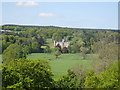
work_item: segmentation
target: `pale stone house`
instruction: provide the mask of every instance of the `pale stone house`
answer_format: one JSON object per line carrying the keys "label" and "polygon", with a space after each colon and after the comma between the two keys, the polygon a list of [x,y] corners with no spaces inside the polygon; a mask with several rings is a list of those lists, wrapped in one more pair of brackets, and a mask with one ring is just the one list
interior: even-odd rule
{"label": "pale stone house", "polygon": [[70,42],[65,42],[64,38],[62,41],[63,42],[58,42],[54,41],[54,47],[57,47],[55,46],[60,45],[62,47],[60,48],[68,47],[70,44]]}

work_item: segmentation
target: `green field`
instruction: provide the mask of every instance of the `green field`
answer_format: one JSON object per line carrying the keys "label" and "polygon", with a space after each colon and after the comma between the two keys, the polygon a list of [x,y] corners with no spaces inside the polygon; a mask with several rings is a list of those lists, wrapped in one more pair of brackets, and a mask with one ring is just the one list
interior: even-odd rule
{"label": "green field", "polygon": [[92,62],[94,61],[90,59],[93,58],[91,56],[93,55],[88,55],[88,58],[85,60],[83,60],[81,56],[78,54],[64,54],[60,55],[58,59],[57,60],[53,54],[39,53],[33,53],[31,54],[30,54],[26,57],[29,59],[45,59],[50,60],[50,64],[52,71],[54,75],[54,79],[57,80],[58,79],[67,73],[67,70],[72,68],[79,64],[81,64],[84,66],[84,70],[85,69],[88,70],[86,69],[91,69],[93,64]]}

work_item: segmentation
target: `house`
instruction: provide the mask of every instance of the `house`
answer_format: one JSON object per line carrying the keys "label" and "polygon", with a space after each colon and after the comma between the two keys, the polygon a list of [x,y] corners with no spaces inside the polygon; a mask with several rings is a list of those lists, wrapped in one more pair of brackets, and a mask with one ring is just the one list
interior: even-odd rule
{"label": "house", "polygon": [[9,30],[0,30],[0,32],[12,32]]}
{"label": "house", "polygon": [[63,42],[58,42],[54,41],[54,47],[59,46],[62,48],[66,47],[67,48],[70,44],[70,42],[65,42],[64,38],[62,41]]}

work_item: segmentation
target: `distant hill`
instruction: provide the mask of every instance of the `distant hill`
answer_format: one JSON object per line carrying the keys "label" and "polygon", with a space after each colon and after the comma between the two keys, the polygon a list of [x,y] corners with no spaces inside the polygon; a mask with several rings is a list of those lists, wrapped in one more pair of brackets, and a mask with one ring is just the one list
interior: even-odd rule
{"label": "distant hill", "polygon": [[72,29],[77,30],[95,30],[100,31],[98,30],[102,31],[100,30],[106,30],[118,32],[118,30],[112,29],[95,29],[89,28],[91,29],[87,28],[72,28],[66,27],[52,26],[42,26],[28,25],[22,25],[8,24],[4,24],[6,25],[2,25],[2,30],[7,30],[20,31],[24,31],[26,27],[27,28],[34,28],[38,29],[43,28],[56,28],[60,29],[59,28],[66,29],[70,29],[74,30]]}

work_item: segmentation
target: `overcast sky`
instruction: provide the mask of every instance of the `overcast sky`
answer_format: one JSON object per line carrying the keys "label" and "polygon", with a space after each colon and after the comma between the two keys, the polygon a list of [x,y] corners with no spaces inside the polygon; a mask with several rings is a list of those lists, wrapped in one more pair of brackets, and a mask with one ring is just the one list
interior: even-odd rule
{"label": "overcast sky", "polygon": [[2,24],[19,24],[32,25],[49,26],[51,25],[56,26],[72,27],[81,28],[90,28],[113,29],[117,29],[118,27],[118,3],[116,2],[37,2],[32,1],[28,2],[3,2],[2,7]]}

